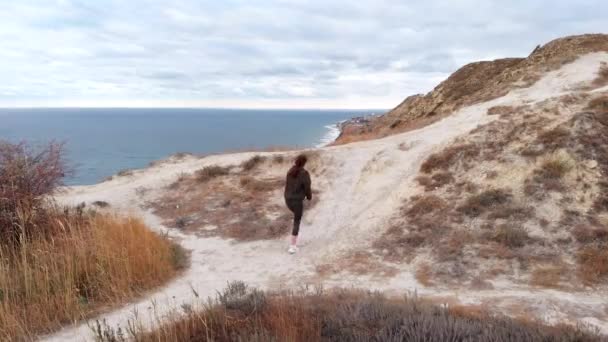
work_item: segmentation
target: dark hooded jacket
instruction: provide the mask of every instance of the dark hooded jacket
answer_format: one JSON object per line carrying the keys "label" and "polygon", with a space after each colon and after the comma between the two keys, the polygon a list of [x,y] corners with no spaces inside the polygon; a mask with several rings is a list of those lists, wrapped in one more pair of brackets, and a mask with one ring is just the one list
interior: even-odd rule
{"label": "dark hooded jacket", "polygon": [[292,170],[294,171],[293,175],[291,172],[287,175],[284,195],[286,200],[296,200],[303,201],[305,198],[312,199],[311,184],[311,179],[309,173],[305,169],[301,168],[297,170]]}

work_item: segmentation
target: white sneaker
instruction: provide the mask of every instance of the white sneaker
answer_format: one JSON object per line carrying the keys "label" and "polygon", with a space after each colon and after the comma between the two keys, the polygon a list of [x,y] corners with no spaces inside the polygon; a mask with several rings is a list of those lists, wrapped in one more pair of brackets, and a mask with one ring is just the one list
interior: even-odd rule
{"label": "white sneaker", "polygon": [[293,254],[297,252],[297,247],[292,245],[292,246],[289,247],[288,252],[289,254]]}

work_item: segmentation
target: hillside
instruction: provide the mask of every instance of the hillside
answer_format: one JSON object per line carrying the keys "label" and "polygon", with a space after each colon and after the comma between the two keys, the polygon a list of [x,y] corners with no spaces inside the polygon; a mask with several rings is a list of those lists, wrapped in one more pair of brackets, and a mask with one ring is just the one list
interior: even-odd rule
{"label": "hillside", "polygon": [[341,136],[337,139],[336,144],[382,137],[421,127],[444,117],[463,107],[504,96],[511,90],[528,87],[533,84],[546,72],[556,69],[582,55],[589,53],[608,50],[608,37],[602,34],[588,34],[557,39],[537,48],[527,58],[509,58],[471,63],[462,67],[426,95],[414,95],[407,98],[399,105],[384,115],[365,123],[355,122],[343,126]]}
{"label": "hillside", "polygon": [[[289,216],[282,202],[282,180],[294,157],[303,151],[244,153],[198,157],[184,154],[96,185],[70,188],[57,199],[66,204],[106,201],[112,210],[141,214],[149,226],[167,233],[191,251],[191,268],[179,279],[141,301],[102,316],[109,325],[125,327],[135,310],[142,325],[149,325],[176,308],[188,306],[238,280],[262,289],[297,289],[303,286],[346,287],[381,290],[392,296],[415,292],[433,302],[472,310],[483,308],[528,322],[539,320],[552,324],[584,324],[608,334],[608,206],[606,174],[608,169],[608,35],[590,35],[558,39],[538,49],[529,58],[477,63],[461,69],[427,95],[408,98],[396,109],[360,128],[348,128],[341,139],[382,138],[305,151],[309,156],[315,199],[304,215],[301,250],[293,257],[286,253]],[[47,339],[57,341],[91,335],[87,325],[77,325]]]}

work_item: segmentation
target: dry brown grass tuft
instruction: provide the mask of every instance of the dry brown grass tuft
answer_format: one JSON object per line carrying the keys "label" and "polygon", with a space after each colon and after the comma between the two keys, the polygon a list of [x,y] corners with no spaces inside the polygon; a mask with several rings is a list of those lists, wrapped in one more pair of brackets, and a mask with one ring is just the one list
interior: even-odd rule
{"label": "dry brown grass tuft", "polygon": [[543,132],[538,135],[537,140],[538,143],[542,144],[545,151],[554,151],[558,149],[566,146],[571,136],[571,132],[567,129],[560,126]]}
{"label": "dry brown grass tuft", "polygon": [[260,156],[261,155],[256,155],[241,164],[242,169],[245,171],[251,171],[266,160],[266,157]]}
{"label": "dry brown grass tuft", "polygon": [[176,274],[178,268],[187,262],[187,257],[178,246],[149,230],[141,220],[133,218],[121,218],[109,215],[91,214],[79,214],[75,216],[56,213],[52,221],[57,227],[52,238],[35,237],[14,247],[0,244],[0,340],[29,340],[37,334],[47,333],[59,328],[64,324],[85,318],[110,304],[117,304],[140,295],[145,291],[161,284]]}
{"label": "dry brown grass tuft", "polygon": [[416,178],[419,184],[425,187],[425,191],[431,191],[442,187],[449,184],[454,181],[453,173],[449,172],[438,172],[429,177],[425,175],[420,176]]}
{"label": "dry brown grass tuft", "polygon": [[605,280],[608,276],[608,245],[604,244],[600,244],[598,245],[594,245],[586,246],[580,249],[577,255],[578,271],[579,278],[588,285],[596,284]]}
{"label": "dry brown grass tuft", "polygon": [[530,279],[530,284],[541,287],[550,288],[559,288],[562,277],[568,270],[562,265],[549,265],[547,266],[541,266],[534,269],[531,274]]}
{"label": "dry brown grass tuft", "polygon": [[410,207],[405,211],[406,215],[410,218],[417,218],[431,213],[436,212],[446,207],[447,203],[439,197],[434,195],[424,195],[412,198],[412,203]]}
{"label": "dry brown grass tuft", "polygon": [[116,329],[98,322],[95,331],[100,342],[124,342],[128,340],[143,342],[241,341],[283,341],[294,342],[337,341],[561,341],[600,341],[599,336],[570,326],[550,327],[530,320],[525,323],[487,312],[483,307],[450,305],[450,308],[441,307],[431,302],[414,297],[398,298],[388,298],[377,292],[337,289],[330,292],[324,290],[270,293],[249,288],[245,284],[237,282],[229,284],[227,289],[218,294],[217,299],[207,304],[184,308],[184,313],[176,312],[158,323],[151,331],[147,331],[137,322],[131,322],[130,327],[120,335]]}
{"label": "dry brown grass tuft", "polygon": [[492,189],[481,192],[483,193],[470,196],[465,202],[464,204],[457,208],[457,210],[470,217],[477,217],[487,211],[502,205],[506,204],[510,201],[512,196],[509,191],[502,189]]}
{"label": "dry brown grass tuft", "polygon": [[421,171],[425,173],[430,173],[436,170],[447,170],[457,162],[466,163],[468,159],[474,158],[480,154],[480,147],[474,144],[465,144],[461,145],[453,146],[447,148],[440,152],[433,154],[426,160],[425,160],[421,166]]}
{"label": "dry brown grass tuft", "polygon": [[512,248],[517,248],[522,247],[528,243],[531,240],[527,232],[524,228],[517,226],[513,226],[506,224],[498,226],[491,239],[507,247]]}
{"label": "dry brown grass tuft", "polygon": [[529,196],[538,200],[540,200],[546,197],[548,192],[553,191],[559,192],[565,190],[562,178],[575,167],[576,163],[572,157],[567,152],[561,151],[557,151],[545,158],[540,167],[534,170],[532,177],[524,182],[524,193]]}
{"label": "dry brown grass tuft", "polygon": [[[600,114],[604,114],[608,113],[608,95],[602,95],[591,100],[588,104],[587,109],[592,110],[597,113]],[[601,122],[606,123],[605,119]]]}
{"label": "dry brown grass tuft", "polygon": [[249,176],[245,176],[240,178],[240,184],[242,187],[250,192],[258,194],[261,193],[275,191],[283,186],[283,181],[280,179],[257,179]]}
{"label": "dry brown grass tuft", "polygon": [[561,178],[564,176],[575,167],[575,162],[569,154],[565,153],[556,153],[549,157],[542,163],[541,168],[538,173],[547,178]]}
{"label": "dry brown grass tuft", "polygon": [[602,87],[606,85],[608,85],[608,63],[603,62],[601,66],[597,77],[593,82],[592,85],[597,88]]}
{"label": "dry brown grass tuft", "polygon": [[579,242],[584,244],[599,242],[608,242],[608,228],[604,227],[596,227],[580,224],[575,226],[572,232],[573,237]]}
{"label": "dry brown grass tuft", "polygon": [[203,183],[215,178],[228,175],[230,173],[231,167],[209,166],[196,171],[195,173],[195,177],[198,182]]}
{"label": "dry brown grass tuft", "polygon": [[281,164],[285,162],[285,158],[284,156],[279,154],[280,155],[274,155],[272,159],[272,162],[277,164]]}

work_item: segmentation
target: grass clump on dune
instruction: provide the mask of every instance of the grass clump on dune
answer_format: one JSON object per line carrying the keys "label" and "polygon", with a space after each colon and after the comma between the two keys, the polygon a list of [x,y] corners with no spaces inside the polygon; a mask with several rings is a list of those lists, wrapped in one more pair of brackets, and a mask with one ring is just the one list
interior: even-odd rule
{"label": "grass clump on dune", "polygon": [[[390,299],[377,292],[366,292],[353,290],[311,291],[302,290],[297,292],[268,293],[247,287],[243,282],[231,283],[214,302],[197,307],[185,307],[181,313],[176,312],[164,321],[157,322],[151,333],[136,329],[120,330],[98,322],[95,331],[99,341],[126,341],[128,337],[141,342],[152,341],[156,342],[173,341],[181,342],[200,341],[506,341],[599,341],[599,337],[568,326],[549,327],[538,324],[526,323],[473,310],[468,311],[462,307],[447,308],[436,306],[414,297]],[[136,327],[141,326],[136,323],[129,326]]]}
{"label": "grass clump on dune", "polygon": [[41,149],[34,149],[25,144],[16,145],[0,141],[0,341],[35,339],[36,335],[51,332],[66,324],[88,317],[102,308],[131,299],[149,289],[161,284],[176,274],[187,260],[183,251],[168,239],[150,231],[140,219],[122,217],[85,210],[84,204],[74,208],[59,209],[49,197],[61,183],[66,169],[61,145],[52,144]]}

